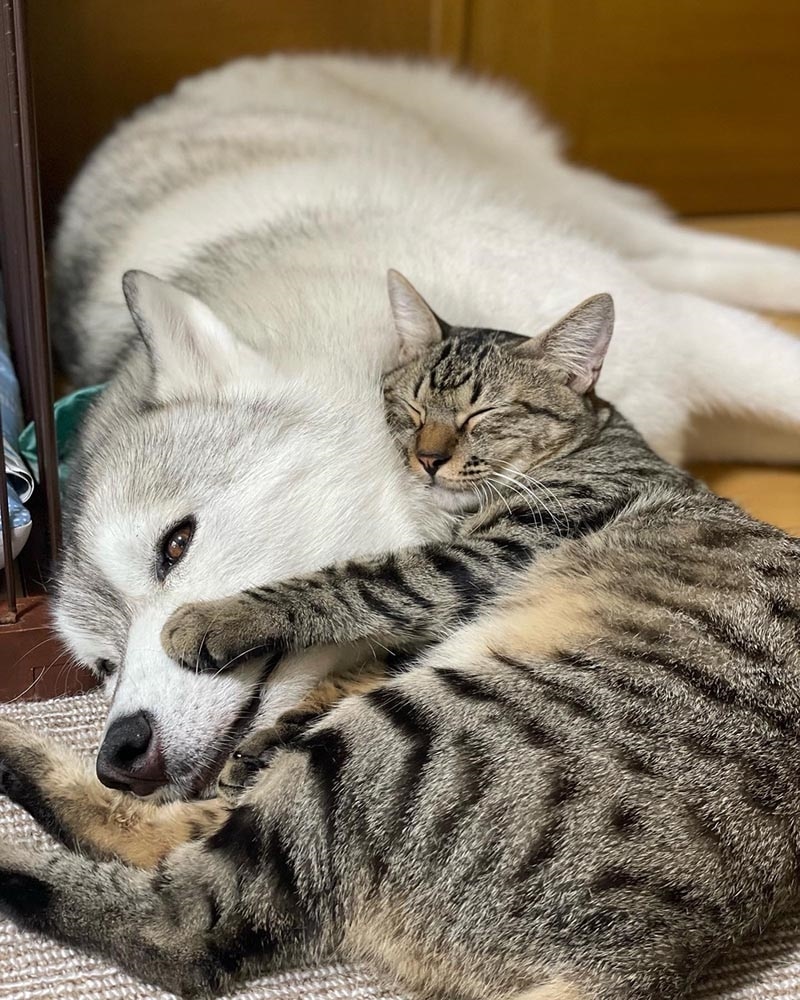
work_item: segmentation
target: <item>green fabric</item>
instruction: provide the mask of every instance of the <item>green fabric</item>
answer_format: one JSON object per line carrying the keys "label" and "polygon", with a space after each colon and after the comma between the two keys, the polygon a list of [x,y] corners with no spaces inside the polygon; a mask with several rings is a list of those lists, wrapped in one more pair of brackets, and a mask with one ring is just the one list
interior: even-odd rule
{"label": "green fabric", "polygon": [[[56,401],[54,405],[55,428],[57,445],[59,482],[62,490],[67,478],[67,466],[76,435],[82,423],[86,412],[94,399],[106,386],[103,384],[80,389]],[[27,462],[38,482],[39,475],[36,433],[34,424],[30,423],[22,431],[19,438],[19,451]]]}

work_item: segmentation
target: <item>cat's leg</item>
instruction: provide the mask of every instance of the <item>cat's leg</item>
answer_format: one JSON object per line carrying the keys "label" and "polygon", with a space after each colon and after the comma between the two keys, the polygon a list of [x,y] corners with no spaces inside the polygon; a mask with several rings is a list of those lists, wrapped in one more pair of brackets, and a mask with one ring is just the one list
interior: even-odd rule
{"label": "cat's leg", "polygon": [[339,922],[329,919],[336,906],[332,834],[331,790],[325,783],[340,764],[334,739],[326,746],[307,747],[304,752],[284,753],[214,835],[175,850],[150,873],[114,861],[96,861],[62,849],[52,853],[0,843],[0,910],[25,927],[110,958],[136,976],[184,996],[216,995],[237,979],[257,971],[313,959],[328,950],[330,936],[341,934]]}
{"label": "cat's leg", "polygon": [[413,649],[436,640],[475,613],[481,601],[487,599],[535,557],[536,551],[546,549],[560,526],[541,517],[537,528],[495,519],[465,540],[427,545],[362,561],[341,563],[304,577],[243,591],[227,598],[184,605],[169,617],[160,635],[167,654],[190,669],[216,673],[235,665],[246,652],[275,656],[311,646],[373,641],[397,649]]}
{"label": "cat's leg", "polygon": [[[291,960],[304,958],[298,946],[305,925],[312,928],[309,903],[295,884],[295,862],[284,853],[267,849],[251,812],[235,811],[213,840],[187,845],[164,860],[155,872],[142,871],[115,861],[98,862],[62,849],[53,854],[0,843],[0,912],[23,927],[108,958],[138,978],[185,997],[217,995],[236,979],[263,968],[277,968]],[[253,865],[263,850],[263,868],[258,874]]]}
{"label": "cat's leg", "polygon": [[289,745],[331,710],[338,702],[351,695],[364,694],[382,685],[387,679],[387,665],[380,660],[357,666],[343,672],[326,678],[310,691],[295,708],[282,714],[273,726],[257,729],[241,742],[223,767],[218,780],[219,793],[229,802],[236,804],[270,764],[279,750]]}
{"label": "cat's leg", "polygon": [[117,858],[137,867],[152,868],[179,845],[211,835],[221,826],[245,790],[256,780],[275,752],[328,712],[334,705],[347,696],[372,690],[386,680],[385,663],[373,660],[324,679],[303,698],[294,709],[281,715],[274,725],[254,732],[240,744],[219,775],[220,798],[158,804],[107,788],[98,781],[89,762],[69,749],[8,720],[0,719],[0,791],[26,810],[45,830],[68,847],[78,849],[98,859]]}
{"label": "cat's leg", "polygon": [[[340,951],[343,955],[383,959],[391,972],[421,981],[432,993],[442,993],[441,985],[457,985],[462,963],[442,954],[430,943],[433,908],[422,891],[418,908],[391,876],[393,846],[400,856],[405,839],[388,832],[399,828],[407,801],[407,769],[418,760],[405,745],[417,746],[418,736],[404,736],[402,706],[393,696],[370,709],[373,726],[363,727],[358,716],[367,709],[362,698],[332,726],[317,727],[289,750],[282,752],[220,830],[202,843],[187,844],[167,857],[154,873],[137,870],[113,861],[99,862],[62,850],[52,854],[0,843],[0,910],[24,927],[107,957],[138,977],[187,997],[220,993],[242,977]],[[590,995],[553,992],[551,1000],[578,1000]],[[468,979],[484,987],[476,957]],[[418,921],[405,919],[419,908]],[[499,952],[495,966],[506,961]],[[435,767],[446,766],[436,756]],[[361,919],[349,919],[356,909]]]}
{"label": "cat's leg", "polygon": [[66,845],[99,858],[115,857],[137,867],[152,868],[177,846],[209,835],[219,828],[230,812],[230,805],[222,799],[214,799],[158,804],[107,788],[98,781],[88,761],[69,749],[8,720],[0,719],[0,790],[29,813],[46,831]]}
{"label": "cat's leg", "polygon": [[[193,844],[173,854],[153,873],[128,868],[116,862],[99,863],[65,851],[50,855],[0,844],[0,910],[27,929],[103,955],[141,979],[187,998],[216,996],[247,978],[339,954],[340,941],[325,879],[329,866],[316,870],[315,846],[301,848],[301,838],[244,806],[233,813],[218,835],[204,844]],[[381,949],[380,964],[394,978],[406,979],[430,996],[447,996],[457,983],[461,997],[504,999],[508,994],[491,985],[444,970],[445,954],[423,959],[403,952],[403,933],[393,945]],[[555,974],[540,976],[536,987],[511,996],[519,1000],[642,1000],[643,992],[620,982],[611,990],[598,973],[572,977],[562,970]],[[305,831],[305,845],[315,845],[320,830]],[[368,944],[371,934],[364,928],[351,936]],[[658,1000],[672,1000],[672,994],[661,991]]]}

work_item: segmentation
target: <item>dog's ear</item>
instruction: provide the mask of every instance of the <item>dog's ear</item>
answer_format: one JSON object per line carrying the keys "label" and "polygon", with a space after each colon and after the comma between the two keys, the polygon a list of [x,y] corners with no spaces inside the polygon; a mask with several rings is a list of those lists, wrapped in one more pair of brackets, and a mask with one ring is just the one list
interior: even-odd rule
{"label": "dog's ear", "polygon": [[559,320],[545,333],[527,340],[515,349],[520,353],[536,358],[564,373],[566,384],[577,393],[584,394],[593,388],[600,374],[613,331],[614,323],[614,305],[612,297],[605,292],[588,298]]}
{"label": "dog's ear", "polygon": [[198,389],[219,388],[231,380],[240,364],[242,351],[249,350],[239,343],[224,323],[200,300],[165,281],[143,271],[131,270],[124,274],[122,284],[126,301],[135,324],[147,348],[153,370],[156,396],[162,400],[181,398],[197,394]]}
{"label": "dog's ear", "polygon": [[436,315],[425,300],[409,281],[398,271],[390,269],[387,275],[388,292],[396,331],[399,339],[398,364],[405,364],[447,336],[450,330],[449,326]]}

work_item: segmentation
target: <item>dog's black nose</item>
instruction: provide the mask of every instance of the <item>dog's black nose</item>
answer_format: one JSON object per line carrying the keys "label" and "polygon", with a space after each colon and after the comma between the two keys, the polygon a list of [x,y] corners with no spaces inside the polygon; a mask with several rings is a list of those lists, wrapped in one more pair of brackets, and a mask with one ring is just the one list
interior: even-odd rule
{"label": "dog's black nose", "polygon": [[438,469],[449,461],[452,456],[448,454],[440,453],[417,451],[417,457],[420,463],[430,476],[434,477]]}
{"label": "dog's black nose", "polygon": [[168,783],[164,758],[150,718],[144,711],[115,720],[109,727],[97,756],[96,771],[99,780],[109,788],[132,792],[140,796],[147,796]]}

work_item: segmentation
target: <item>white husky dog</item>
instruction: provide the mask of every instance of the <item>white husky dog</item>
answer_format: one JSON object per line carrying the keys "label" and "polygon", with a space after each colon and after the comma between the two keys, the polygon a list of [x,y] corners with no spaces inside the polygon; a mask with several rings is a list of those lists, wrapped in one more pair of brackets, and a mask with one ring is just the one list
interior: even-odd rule
{"label": "white husky dog", "polygon": [[[341,57],[277,57],[240,61],[190,80],[119,127],[93,156],[67,199],[53,257],[55,335],[62,358],[78,382],[112,381],[88,422],[74,481],[57,607],[59,629],[78,659],[106,676],[111,705],[104,749],[131,759],[157,742],[166,767],[164,796],[189,794],[206,784],[236,737],[255,721],[270,722],[336,662],[337,651],[324,649],[286,660],[264,685],[256,660],[219,676],[197,676],[168,659],[158,638],[168,614],[188,600],[210,599],[360,554],[416,543],[441,531],[440,518],[406,475],[384,429],[377,375],[398,356],[384,278],[389,267],[400,268],[452,322],[535,334],[590,294],[609,291],[617,302],[618,326],[599,391],[619,406],[663,456],[684,461],[692,419],[709,412],[749,414],[791,435],[776,439],[772,455],[800,460],[800,344],[737,306],[800,311],[800,254],[685,230],[643,193],[563,162],[556,137],[526,104],[502,91],[434,66]],[[190,518],[196,525],[189,552],[168,576],[161,572],[171,536]],[[742,459],[762,453],[763,441],[732,441]]]}

